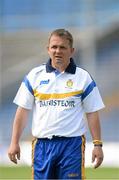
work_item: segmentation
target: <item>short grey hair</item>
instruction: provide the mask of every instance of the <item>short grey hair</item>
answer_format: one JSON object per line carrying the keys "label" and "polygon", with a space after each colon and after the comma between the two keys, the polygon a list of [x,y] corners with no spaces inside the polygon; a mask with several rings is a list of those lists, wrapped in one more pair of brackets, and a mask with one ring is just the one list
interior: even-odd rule
{"label": "short grey hair", "polygon": [[51,37],[54,35],[64,38],[66,38],[69,42],[70,47],[72,48],[73,46],[73,39],[72,35],[68,30],[62,29],[57,29],[55,30],[50,34],[49,41],[50,42]]}

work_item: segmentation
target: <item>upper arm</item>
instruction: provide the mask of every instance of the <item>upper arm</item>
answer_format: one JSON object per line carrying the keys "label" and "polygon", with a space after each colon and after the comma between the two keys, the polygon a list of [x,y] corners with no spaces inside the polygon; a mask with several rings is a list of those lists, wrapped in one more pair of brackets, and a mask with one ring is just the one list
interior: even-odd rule
{"label": "upper arm", "polygon": [[26,120],[27,120],[29,112],[29,110],[22,107],[18,106],[15,117],[17,119],[23,120],[21,119]]}

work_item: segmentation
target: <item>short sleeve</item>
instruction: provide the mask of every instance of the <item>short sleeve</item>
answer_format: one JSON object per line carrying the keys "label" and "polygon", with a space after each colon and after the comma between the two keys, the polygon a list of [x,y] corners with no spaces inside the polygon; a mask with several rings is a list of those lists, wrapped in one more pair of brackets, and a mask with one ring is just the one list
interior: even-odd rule
{"label": "short sleeve", "polygon": [[95,82],[89,74],[87,72],[87,75],[85,83],[84,90],[82,96],[82,102],[84,110],[87,113],[94,112],[99,110],[105,107],[104,102],[103,104],[102,98],[100,94],[99,90]]}
{"label": "short sleeve", "polygon": [[29,79],[26,77],[25,77],[22,83],[21,84],[21,85],[13,101],[16,105],[17,103],[17,105],[30,110],[30,108],[31,110],[34,102],[34,98],[32,86],[30,83]]}

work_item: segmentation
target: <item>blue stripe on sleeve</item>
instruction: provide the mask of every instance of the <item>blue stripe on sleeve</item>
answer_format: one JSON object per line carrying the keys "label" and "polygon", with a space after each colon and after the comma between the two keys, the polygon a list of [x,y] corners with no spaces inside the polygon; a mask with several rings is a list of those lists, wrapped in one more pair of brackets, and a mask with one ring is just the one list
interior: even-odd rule
{"label": "blue stripe on sleeve", "polygon": [[93,80],[88,86],[84,92],[83,92],[81,100],[83,101],[90,93],[94,88],[95,86],[96,88],[96,84]]}
{"label": "blue stripe on sleeve", "polygon": [[26,76],[23,81],[28,89],[33,96],[34,94],[34,93],[31,85],[28,79],[27,78]]}

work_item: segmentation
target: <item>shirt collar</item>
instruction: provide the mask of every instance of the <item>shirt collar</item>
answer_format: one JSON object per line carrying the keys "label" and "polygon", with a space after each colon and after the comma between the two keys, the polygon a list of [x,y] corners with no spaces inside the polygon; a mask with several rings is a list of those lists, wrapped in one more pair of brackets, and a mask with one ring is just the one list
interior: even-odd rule
{"label": "shirt collar", "polygon": [[[70,63],[69,64],[65,70],[65,72],[73,74],[75,74],[76,68],[76,64],[74,62],[73,58],[70,58]],[[51,61],[51,59],[49,59],[46,65],[46,72],[50,73],[56,70],[53,66],[52,68]]]}

